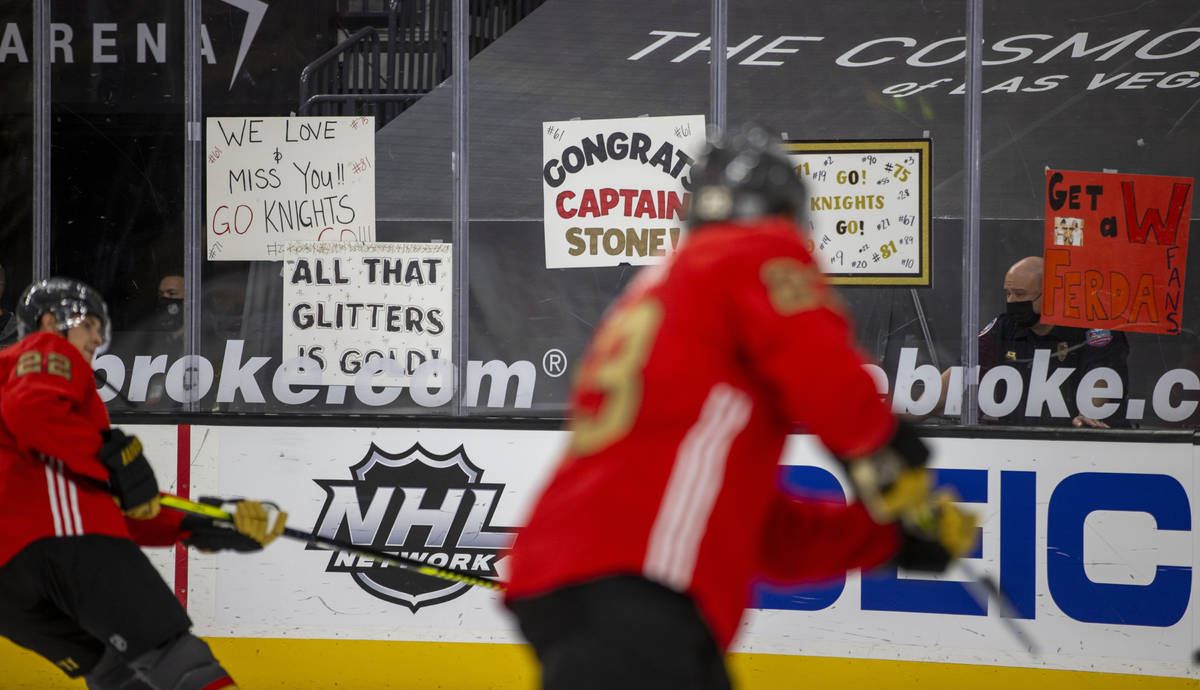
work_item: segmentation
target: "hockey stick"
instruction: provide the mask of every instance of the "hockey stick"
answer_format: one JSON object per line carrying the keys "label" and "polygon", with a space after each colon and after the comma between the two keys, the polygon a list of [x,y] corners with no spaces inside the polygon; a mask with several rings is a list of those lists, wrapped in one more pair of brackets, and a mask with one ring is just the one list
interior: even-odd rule
{"label": "hockey stick", "polygon": [[98,386],[106,387],[115,394],[116,397],[131,407],[138,406],[126,396],[115,386],[107,380],[107,373],[102,370],[94,370],[93,373],[95,381]]}
{"label": "hockey stick", "polygon": [[980,572],[960,558],[956,564],[967,579],[965,583],[968,592],[985,611],[987,611],[989,598],[994,599],[999,608],[999,619],[1031,656],[1038,657],[1040,653],[1039,647],[1016,620],[1018,614],[1011,600],[993,578]]}
{"label": "hockey stick", "polygon": [[[285,528],[281,536],[312,544],[319,544],[371,558],[387,564],[431,577],[458,582],[495,591],[504,591],[504,584],[498,581],[468,574],[455,570],[433,566],[423,562],[372,548],[353,544],[337,539],[324,537],[292,528]],[[191,514],[203,516],[233,523],[233,517],[230,513],[215,506],[193,502],[180,497],[165,493],[160,495],[160,503],[165,507]]]}
{"label": "hockey stick", "polygon": [[[504,585],[499,581],[472,575],[446,568],[441,568],[413,559],[391,554],[384,551],[352,544],[341,540],[323,537],[292,528],[285,528],[281,535],[310,544],[318,544],[368,557],[393,566],[431,577],[458,582],[495,591],[504,591]],[[161,505],[183,512],[233,523],[233,515],[215,506],[193,502],[178,496],[163,493],[159,495]],[[107,377],[97,370],[94,374],[97,384],[109,388],[121,400],[132,406],[132,402],[114,386],[107,381]]]}

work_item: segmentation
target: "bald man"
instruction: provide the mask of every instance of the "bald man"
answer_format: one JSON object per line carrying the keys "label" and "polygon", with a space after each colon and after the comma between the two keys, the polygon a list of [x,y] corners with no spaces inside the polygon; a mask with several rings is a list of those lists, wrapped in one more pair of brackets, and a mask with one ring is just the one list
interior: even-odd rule
{"label": "bald man", "polygon": [[[1031,256],[1018,260],[1007,271],[1003,283],[1006,309],[983,328],[979,335],[979,357],[981,381],[989,370],[1006,364],[1019,372],[1022,387],[1019,403],[1011,412],[991,419],[1004,424],[1032,426],[1072,425],[1076,427],[1127,427],[1126,410],[1128,395],[1128,343],[1124,333],[1106,330],[1067,327],[1041,323],[1043,262],[1041,257]],[[1085,375],[1100,367],[1108,367],[1114,373],[1095,383],[1095,387],[1109,390],[1087,400],[1095,407],[1117,403],[1116,410],[1095,414],[1099,419],[1084,413],[1077,399],[1080,384]],[[1004,386],[998,385],[993,393],[993,400],[1001,401],[1010,395]],[[1066,407],[1066,415],[1058,405],[1053,388],[1057,388]],[[1120,393],[1112,390],[1119,383]],[[1035,398],[1030,406],[1031,391]]]}
{"label": "bald man", "polygon": [[[1069,424],[1075,427],[1106,428],[1131,426],[1126,418],[1128,401],[1128,341],[1123,333],[1100,329],[1086,329],[1053,325],[1040,322],[1043,263],[1042,257],[1030,256],[1017,261],[1007,271],[1003,284],[1006,308],[983,328],[978,336],[980,381],[994,368],[1007,366],[1019,376],[1020,396],[1008,389],[1010,377],[1000,376],[995,386],[980,395],[1003,410],[997,414],[987,414],[996,407],[980,405],[982,422],[1022,426],[1060,426]],[[1103,410],[1091,416],[1081,409],[1077,395],[1084,376],[1102,366],[1111,370],[1089,385],[1096,393],[1083,401]],[[951,370],[947,369],[941,375],[941,397],[932,412],[920,415],[901,415],[905,420],[918,421],[932,414],[943,412],[949,393]],[[1030,404],[1031,382],[1035,400]]]}

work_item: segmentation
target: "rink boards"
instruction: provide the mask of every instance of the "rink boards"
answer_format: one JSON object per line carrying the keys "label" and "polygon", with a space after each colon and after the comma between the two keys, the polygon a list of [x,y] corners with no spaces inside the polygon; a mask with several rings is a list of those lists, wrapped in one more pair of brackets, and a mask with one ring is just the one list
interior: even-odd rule
{"label": "rink boards", "polygon": [[[1033,658],[1000,619],[994,602],[982,606],[964,584],[961,570],[936,578],[885,570],[798,590],[760,590],[738,636],[731,665],[743,688],[777,688],[880,677],[911,679],[912,684],[958,682],[1103,687],[1183,687],[1200,676],[1190,659],[1200,640],[1200,621],[1195,612],[1196,511],[1198,447],[1188,443],[1093,442],[934,438],[937,476],[983,517],[980,550],[968,561],[972,570],[999,580],[1012,599],[1016,621],[1043,653]],[[290,513],[289,526],[398,551],[430,562],[505,577],[504,550],[551,469],[566,435],[556,431],[428,429],[137,426],[165,489],[188,495],[246,496],[273,499]],[[416,576],[357,556],[282,540],[258,555],[159,552],[152,556],[168,580],[182,588],[198,633],[208,638],[247,687],[247,673],[288,687],[367,686],[382,677],[421,688],[434,676],[450,687],[531,687],[534,670],[496,593]],[[787,446],[781,480],[790,487],[844,493],[839,471],[808,437],[794,437]]]}

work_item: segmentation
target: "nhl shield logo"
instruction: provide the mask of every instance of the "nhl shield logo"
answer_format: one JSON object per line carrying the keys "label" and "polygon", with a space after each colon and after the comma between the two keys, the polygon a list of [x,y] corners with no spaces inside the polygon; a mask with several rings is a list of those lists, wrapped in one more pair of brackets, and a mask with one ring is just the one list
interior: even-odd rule
{"label": "nhl shield logo", "polygon": [[[345,541],[477,576],[493,578],[497,576],[495,565],[511,546],[515,528],[494,526],[490,522],[504,485],[482,483],[482,470],[471,462],[462,446],[443,456],[429,451],[417,443],[400,454],[389,453],[372,443],[365,456],[350,468],[351,480],[315,479],[327,494],[315,531],[320,536]],[[366,556],[334,550],[325,571],[349,573],[357,585],[372,596],[405,606],[415,613],[420,607],[448,601],[462,595],[470,586],[383,564]],[[327,548],[311,545],[308,550]]]}

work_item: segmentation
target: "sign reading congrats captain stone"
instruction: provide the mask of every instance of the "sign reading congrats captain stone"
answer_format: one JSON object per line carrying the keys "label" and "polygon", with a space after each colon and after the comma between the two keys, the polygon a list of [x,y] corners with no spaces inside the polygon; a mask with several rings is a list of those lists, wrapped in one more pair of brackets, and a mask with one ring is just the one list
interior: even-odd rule
{"label": "sign reading congrats captain stone", "polygon": [[374,118],[362,117],[212,117],[206,119],[207,199],[207,259],[212,260],[281,260],[288,242],[305,241],[341,242],[373,242],[375,235]]}
{"label": "sign reading congrats captain stone", "polygon": [[360,372],[370,371],[371,386],[403,386],[416,375],[428,388],[441,388],[441,370],[431,365],[435,360],[448,361],[451,351],[452,245],[439,243],[308,243],[289,244],[284,262],[283,357],[309,356],[325,372],[310,384],[355,384]]}
{"label": "sign reading congrats captain stone", "polygon": [[543,123],[543,167],[546,267],[553,268],[612,266],[624,263],[637,265],[653,263],[677,247],[683,227],[683,217],[690,194],[690,167],[705,144],[705,123],[702,115],[594,120],[578,120]]}

